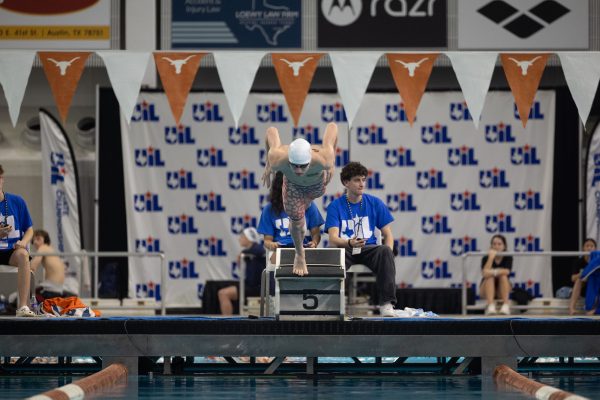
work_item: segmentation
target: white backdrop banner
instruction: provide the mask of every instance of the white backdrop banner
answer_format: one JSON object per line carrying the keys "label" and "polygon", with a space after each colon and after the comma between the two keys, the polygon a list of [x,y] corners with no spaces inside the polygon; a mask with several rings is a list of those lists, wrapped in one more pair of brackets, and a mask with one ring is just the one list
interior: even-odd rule
{"label": "white backdrop banner", "polygon": [[[237,129],[225,107],[227,103],[223,94],[191,93],[180,126],[175,126],[166,98],[162,93],[140,93],[130,126],[122,122],[122,133],[129,250],[139,252],[165,252],[169,272],[168,291],[161,288],[158,262],[139,259],[130,259],[129,288],[131,297],[165,298],[169,306],[199,305],[205,281],[231,279],[237,273],[236,256],[241,249],[236,238],[246,226],[256,226],[269,192],[259,184],[265,161],[264,133],[269,126],[277,126],[284,144],[300,136],[315,144],[321,144],[326,122],[337,122],[340,129],[336,162],[337,170],[351,160],[362,162],[369,170],[368,191],[386,202],[395,219],[392,229],[401,254],[396,259],[397,271],[396,282],[401,287],[460,287],[462,254],[467,251],[487,251],[492,234],[500,233],[508,238],[509,250],[521,252],[551,250],[551,208],[555,96],[553,92],[539,91],[526,130],[521,127],[510,92],[489,92],[478,130],[474,126],[461,92],[425,93],[413,129],[409,124],[397,94],[367,94],[349,136],[346,115],[336,94],[312,94],[308,96],[299,125],[295,129],[282,94],[251,94]],[[550,261],[541,257],[515,258],[512,283],[538,296],[551,295]],[[329,203],[344,191],[337,177],[330,183],[326,195],[316,202],[323,213]],[[473,258],[467,265],[469,284],[477,289],[480,276],[480,259]]]}
{"label": "white backdrop banner", "polygon": [[[42,109],[40,114],[42,169],[43,193],[43,224],[42,228],[48,232],[53,246],[57,252],[78,252],[82,250],[81,241],[78,196],[78,178],[76,173],[75,162],[71,144],[59,123]],[[64,289],[81,296],[81,281],[89,290],[90,276],[87,264],[77,257],[64,257],[66,269]]]}
{"label": "white backdrop banner", "polygon": [[600,125],[598,125],[592,135],[588,150],[586,181],[586,237],[595,239],[598,244],[600,237]]}

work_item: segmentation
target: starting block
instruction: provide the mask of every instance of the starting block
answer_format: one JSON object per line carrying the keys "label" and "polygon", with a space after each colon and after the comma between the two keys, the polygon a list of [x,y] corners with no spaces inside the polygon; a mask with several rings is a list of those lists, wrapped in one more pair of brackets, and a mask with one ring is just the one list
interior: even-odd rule
{"label": "starting block", "polygon": [[345,313],[345,295],[344,291],[345,269],[345,254],[344,249],[333,248],[319,249],[305,249],[305,255],[309,274],[301,277],[292,273],[295,254],[295,249],[289,248],[278,248],[276,252],[275,267],[275,315],[277,320],[343,320]]}

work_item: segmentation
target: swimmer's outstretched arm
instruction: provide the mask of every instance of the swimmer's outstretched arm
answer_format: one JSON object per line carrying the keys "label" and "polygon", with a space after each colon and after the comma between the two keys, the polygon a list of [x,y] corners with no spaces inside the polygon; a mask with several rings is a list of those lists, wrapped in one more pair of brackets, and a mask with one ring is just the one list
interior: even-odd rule
{"label": "swimmer's outstretched arm", "polygon": [[333,176],[335,171],[335,156],[337,147],[338,135],[337,137],[338,129],[336,123],[329,123],[326,128],[325,134],[323,140],[323,148],[324,152],[323,156],[324,160],[323,166],[325,167],[325,186],[329,183]]}
{"label": "swimmer's outstretched arm", "polygon": [[266,132],[265,144],[266,154],[266,163],[264,172],[262,178],[263,185],[270,187],[272,170],[277,170],[277,168],[281,163],[282,160],[287,159],[287,149],[282,146],[278,131],[275,127],[269,127]]}

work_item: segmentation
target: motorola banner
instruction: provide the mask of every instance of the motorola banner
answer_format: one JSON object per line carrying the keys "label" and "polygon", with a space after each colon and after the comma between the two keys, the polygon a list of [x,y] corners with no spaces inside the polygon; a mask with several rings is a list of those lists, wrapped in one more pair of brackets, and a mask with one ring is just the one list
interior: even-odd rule
{"label": "motorola banner", "polygon": [[319,0],[318,21],[318,48],[413,48],[417,47],[434,48],[447,48],[447,8],[446,1],[440,0]]}
{"label": "motorola banner", "polygon": [[458,47],[462,49],[588,49],[588,34],[589,4],[587,0],[570,1],[563,0],[458,0]]}
{"label": "motorola banner", "polygon": [[198,0],[194,1],[182,0],[172,0],[171,43],[171,49],[239,48],[301,48],[301,5],[300,0]]}
{"label": "motorola banner", "polygon": [[[263,207],[268,201],[268,191],[260,182],[265,163],[264,135],[268,126],[277,126],[284,144],[301,137],[316,145],[322,144],[325,124],[336,121],[340,133],[336,155],[336,176],[327,187],[327,193],[315,202],[325,218],[328,204],[344,193],[338,173],[350,160],[362,162],[369,170],[365,191],[383,200],[394,217],[391,229],[400,254],[396,259],[396,282],[399,287],[460,287],[462,254],[475,251],[487,251],[492,234],[502,234],[507,238],[509,251],[536,252],[551,249],[552,168],[555,96],[553,92],[538,91],[526,129],[522,127],[511,92],[489,92],[479,129],[475,128],[461,92],[425,93],[412,128],[398,93],[366,94],[349,135],[346,115],[337,94],[309,94],[298,125],[294,127],[293,121],[282,94],[250,94],[237,129],[234,125],[224,95],[212,93],[191,93],[179,125],[175,123],[165,95],[161,93],[141,92],[130,124],[122,123],[122,132],[128,241],[130,252],[164,252],[168,269],[167,288],[162,287],[159,264],[155,259],[134,258],[129,261],[130,297],[165,299],[170,307],[199,304],[206,280],[228,280],[240,276],[236,258],[240,250],[238,238],[244,228],[257,225]],[[515,257],[512,283],[536,296],[552,293],[548,259],[541,257]],[[470,287],[479,288],[481,258],[467,258],[467,276]],[[362,219],[363,233],[372,231],[374,222]],[[355,220],[342,221],[351,234]],[[322,247],[328,247],[328,236],[323,234]]]}

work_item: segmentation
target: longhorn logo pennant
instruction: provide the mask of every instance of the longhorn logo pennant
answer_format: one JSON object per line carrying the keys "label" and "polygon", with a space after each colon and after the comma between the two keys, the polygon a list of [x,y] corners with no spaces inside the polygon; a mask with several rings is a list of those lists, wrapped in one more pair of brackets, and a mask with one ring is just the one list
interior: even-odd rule
{"label": "longhorn logo pennant", "polygon": [[205,53],[173,52],[166,53],[164,52],[154,52],[153,56],[173,115],[176,123],[179,124],[185,105],[188,96],[192,86],[202,58],[207,54]]}
{"label": "longhorn logo pennant", "polygon": [[73,97],[84,69],[86,61],[91,52],[37,52],[41,61],[61,118],[62,122],[65,123]]}
{"label": "longhorn logo pennant", "polygon": [[402,103],[409,121],[410,126],[412,127],[416,114],[419,105],[428,81],[435,61],[440,53],[415,54],[397,53],[399,54],[387,53],[386,55],[391,72],[403,103]]}
{"label": "longhorn logo pennant", "polygon": [[514,97],[523,127],[525,128],[529,117],[529,113],[535,97],[549,54],[547,53],[503,53],[500,55],[503,68],[508,82]]}
{"label": "longhorn logo pennant", "polygon": [[311,84],[319,60],[324,53],[272,53],[271,55],[273,64],[283,93],[287,104],[294,121],[294,125],[297,127],[303,106]]}

